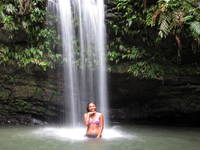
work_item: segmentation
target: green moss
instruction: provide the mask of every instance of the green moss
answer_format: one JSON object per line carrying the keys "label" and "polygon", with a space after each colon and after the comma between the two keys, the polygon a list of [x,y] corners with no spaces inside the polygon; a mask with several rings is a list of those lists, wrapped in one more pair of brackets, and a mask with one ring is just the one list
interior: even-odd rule
{"label": "green moss", "polygon": [[35,93],[35,91],[37,88],[36,87],[27,85],[28,86],[16,86],[14,90],[14,96],[17,98],[24,98],[22,97],[28,98],[33,97]]}
{"label": "green moss", "polygon": [[2,100],[9,99],[10,93],[10,91],[6,90],[2,91],[0,91],[0,100]]}
{"label": "green moss", "polygon": [[23,100],[19,100],[15,103],[18,107],[19,106],[25,109],[28,108],[28,109],[31,108],[32,104],[29,102]]}

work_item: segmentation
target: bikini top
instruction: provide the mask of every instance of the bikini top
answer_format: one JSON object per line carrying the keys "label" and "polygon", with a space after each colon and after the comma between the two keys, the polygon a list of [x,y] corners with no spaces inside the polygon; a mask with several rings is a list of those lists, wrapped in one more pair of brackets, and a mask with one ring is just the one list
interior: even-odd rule
{"label": "bikini top", "polygon": [[99,118],[94,120],[93,121],[90,117],[89,122],[89,124],[94,124],[99,125],[100,123],[100,122]]}

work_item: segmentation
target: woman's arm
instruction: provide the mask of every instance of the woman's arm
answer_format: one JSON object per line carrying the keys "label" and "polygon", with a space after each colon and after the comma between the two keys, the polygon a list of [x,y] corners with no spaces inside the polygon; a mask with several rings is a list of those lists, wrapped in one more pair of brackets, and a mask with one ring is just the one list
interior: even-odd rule
{"label": "woman's arm", "polygon": [[89,124],[89,114],[87,113],[84,114],[83,122],[87,127]]}
{"label": "woman's arm", "polygon": [[94,115],[96,112],[89,112],[84,114],[83,122],[87,127],[89,124],[89,120],[90,116]]}
{"label": "woman's arm", "polygon": [[103,135],[102,134],[104,127],[104,117],[101,113],[100,118],[99,130],[100,130],[98,135],[97,138],[99,138]]}

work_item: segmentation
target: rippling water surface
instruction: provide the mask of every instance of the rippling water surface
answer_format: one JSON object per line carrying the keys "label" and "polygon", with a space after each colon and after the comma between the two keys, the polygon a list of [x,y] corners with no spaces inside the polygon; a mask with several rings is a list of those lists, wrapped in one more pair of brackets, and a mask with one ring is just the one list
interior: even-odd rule
{"label": "rippling water surface", "polygon": [[85,129],[83,128],[77,128],[75,129],[63,127],[52,127],[30,128],[25,127],[11,128],[0,128],[0,150],[200,150],[200,129],[196,128],[182,128],[168,127],[138,126],[134,125],[132,126],[115,126],[104,130],[103,138],[99,140],[95,139],[88,139],[84,137]]}

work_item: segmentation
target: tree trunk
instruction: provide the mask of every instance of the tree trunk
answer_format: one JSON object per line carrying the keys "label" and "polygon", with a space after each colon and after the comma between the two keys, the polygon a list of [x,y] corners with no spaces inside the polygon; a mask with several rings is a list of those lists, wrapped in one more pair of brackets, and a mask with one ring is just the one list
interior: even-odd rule
{"label": "tree trunk", "polygon": [[180,64],[181,62],[181,56],[182,44],[181,39],[179,35],[175,34],[175,38],[178,46],[177,53],[177,63]]}

